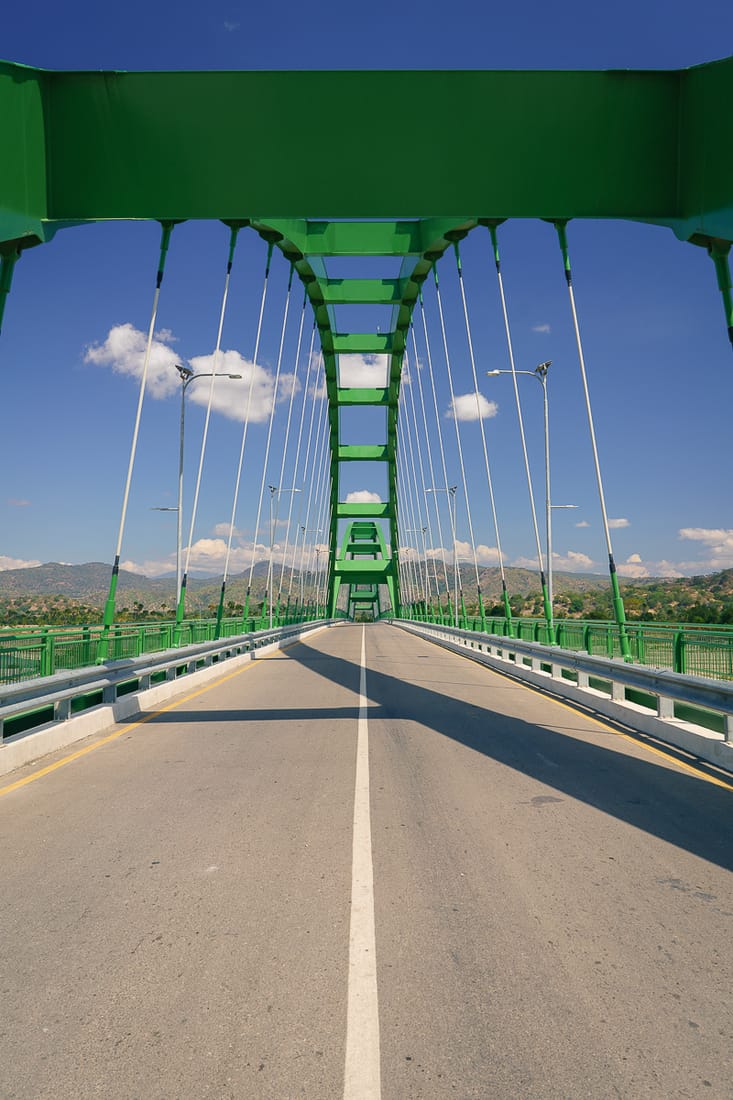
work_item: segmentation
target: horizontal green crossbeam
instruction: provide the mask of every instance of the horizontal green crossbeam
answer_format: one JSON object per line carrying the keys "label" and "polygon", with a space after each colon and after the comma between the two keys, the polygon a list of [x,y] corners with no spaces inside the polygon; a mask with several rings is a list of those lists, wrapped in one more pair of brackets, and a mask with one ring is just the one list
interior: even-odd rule
{"label": "horizontal green crossbeam", "polygon": [[390,518],[392,511],[389,502],[369,503],[343,503],[339,502],[337,508],[337,514],[339,518],[360,518],[364,517],[381,518]]}
{"label": "horizontal green crossbeam", "polygon": [[386,388],[371,389],[367,388],[339,388],[337,392],[338,405],[343,407],[372,405],[383,406],[390,405],[390,391]]}
{"label": "horizontal green crossbeam", "polygon": [[400,302],[404,293],[406,280],[392,279],[326,279],[321,282],[324,301],[330,305],[347,304],[394,304]]}
{"label": "horizontal green crossbeam", "polygon": [[[670,225],[683,240],[698,235],[733,240],[733,58],[679,71],[508,71],[148,72],[51,72],[0,62],[0,142],[4,166],[0,183],[0,242],[44,240],[61,224],[110,219],[297,218],[324,212],[336,221],[311,223],[305,242],[295,231],[285,233],[304,255],[423,255],[427,236],[442,234],[411,218],[457,217],[467,210],[484,217],[628,218]],[[313,132],[294,105],[328,104],[327,170],[313,160]],[[383,157],[364,154],[384,147],[385,122],[405,100],[409,88],[409,123],[399,127],[399,168],[388,169]],[[226,149],[226,171],[211,172]],[[352,219],[387,219],[378,227]],[[448,164],[451,171],[425,169]]]}
{"label": "horizontal green crossbeam", "polygon": [[338,457],[339,461],[389,461],[393,459],[394,455],[394,449],[386,445],[340,445],[338,449]]}

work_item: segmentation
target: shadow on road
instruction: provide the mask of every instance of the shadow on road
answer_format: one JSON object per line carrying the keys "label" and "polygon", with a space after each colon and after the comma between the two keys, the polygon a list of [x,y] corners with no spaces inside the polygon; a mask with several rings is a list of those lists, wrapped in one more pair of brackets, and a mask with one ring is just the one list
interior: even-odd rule
{"label": "shadow on road", "polygon": [[[369,666],[366,670],[370,720],[408,720],[429,728],[479,753],[656,837],[729,870],[733,868],[733,796],[731,792],[688,773],[662,765],[652,757],[642,760],[627,753],[613,732],[593,731],[608,738],[608,745],[589,743],[570,733],[573,723],[579,731],[584,720],[580,711],[576,720],[567,712],[568,733],[507,716],[491,708],[491,695],[497,675],[486,669],[486,698],[479,704],[457,697],[461,687],[456,682],[467,659],[436,648],[432,643],[404,635],[400,659],[410,658],[413,644],[416,658],[427,652],[432,659],[446,663],[440,682],[445,690],[438,691],[422,682],[409,682]],[[178,709],[151,718],[151,723],[197,721],[282,722],[345,719],[357,719],[358,708],[321,706],[312,710],[273,705],[272,709],[254,711],[245,709],[182,712]],[[330,682],[358,691],[359,662],[316,649],[316,640],[298,643],[287,649],[288,660],[306,667]],[[558,711],[553,704],[547,721],[558,726]],[[429,667],[416,662],[415,676],[425,676]]]}

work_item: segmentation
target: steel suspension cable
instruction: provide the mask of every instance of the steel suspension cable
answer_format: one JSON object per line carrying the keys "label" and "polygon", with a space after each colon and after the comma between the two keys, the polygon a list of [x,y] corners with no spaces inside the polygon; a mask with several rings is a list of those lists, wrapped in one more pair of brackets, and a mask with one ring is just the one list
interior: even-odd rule
{"label": "steel suspension cable", "polygon": [[[313,352],[316,329],[316,321],[314,318],[308,355],[308,363],[301,407],[296,448],[293,466],[293,484],[297,485],[302,438],[305,415],[309,393],[310,380],[313,366]],[[288,551],[290,543],[290,536],[295,494],[290,494],[285,542],[278,589],[278,604],[282,591]],[[299,497],[297,525],[302,507],[302,493]],[[288,595],[288,607],[292,588],[292,570]],[[315,394],[311,395],[313,405],[315,403]]]}
{"label": "steel suspension cable", "polygon": [[[454,625],[458,625],[459,606],[458,601],[459,596],[462,604],[462,584],[458,565],[456,532],[455,507],[451,513],[450,499],[444,441],[438,406],[430,342],[425,313],[423,297],[421,293],[420,297],[422,325],[426,349],[426,356],[431,387],[433,408],[435,417],[441,465],[444,481],[444,490],[449,494],[448,505],[453,544],[453,565],[455,589],[455,608],[451,607],[450,590],[446,571],[446,583],[449,613],[453,619]],[[437,495],[435,486],[433,486],[434,495]]]}
{"label": "steel suspension cable", "polygon": [[135,418],[122,504],[114,561],[111,575],[109,591],[103,614],[103,629],[98,643],[97,662],[105,660],[108,654],[109,640],[109,632],[114,620],[115,608],[115,599],[119,573],[119,565],[131,484],[136,454],[143,403],[146,386],[151,351],[166,260],[174,222],[163,222],[154,296],[144,357]]}
{"label": "steel suspension cable", "polygon": [[526,476],[536,548],[548,640],[548,644],[554,644],[555,637],[553,620],[545,571],[543,561],[532,480],[531,476],[519,390],[513,344],[507,309],[496,229],[492,224],[489,228],[493,247],[498,286],[504,323],[507,346],[511,370],[524,464]]}
{"label": "steel suspension cable", "polygon": [[585,363],[574,294],[566,231],[567,222],[558,220],[555,224],[558,235],[563,261],[579,360],[585,404],[593,455],[594,466],[609,564],[609,568],[615,616],[618,628],[622,656],[628,660],[632,659],[626,625],[624,604],[620,592],[610,533],[610,529],[606,505],[591,404]]}
{"label": "steel suspension cable", "polygon": [[[293,584],[296,558],[297,557],[303,507],[302,501],[305,496],[305,484],[307,480],[311,449],[314,439],[313,427],[314,427],[316,408],[320,402],[321,406],[326,398],[326,391],[319,392],[320,382],[317,381],[314,387],[310,413],[303,467],[303,479],[304,489],[299,508],[291,564],[291,574],[288,595],[289,602]],[[318,354],[318,366],[322,368],[323,362],[322,353]],[[300,595],[302,604],[302,582],[300,588]]]}
{"label": "steel suspension cable", "polygon": [[230,231],[229,251],[214,354],[209,389],[207,406],[198,465],[183,575],[181,581],[176,611],[176,627],[180,626],[184,616],[187,581],[188,576],[204,461],[220,352],[223,328],[226,312],[231,274],[239,227],[233,226]]}
{"label": "steel suspension cable", "polygon": [[272,406],[269,419],[263,463],[253,541],[252,552],[246,597],[245,618],[248,611],[249,601],[257,551],[257,538],[259,531],[263,498],[269,460],[272,432],[276,410],[279,381],[282,362],[284,344],[292,287],[294,268],[291,263],[281,330],[272,398]]}
{"label": "steel suspension cable", "polygon": [[[415,597],[413,579],[413,572],[410,568],[410,560],[408,556],[407,535],[403,512],[409,511],[409,505],[407,497],[407,485],[404,473],[404,458],[399,447],[396,456],[396,480],[398,503],[400,499],[404,504],[404,510],[401,503],[398,509],[398,530],[401,530],[398,553],[398,568],[401,575],[401,589],[407,594],[407,605],[410,610],[408,616],[412,618],[412,610]],[[404,554],[402,549],[403,545],[405,547]]]}
{"label": "steel suspension cable", "polygon": [[[419,541],[422,530],[421,516],[419,527],[416,514],[415,495],[417,484],[415,473],[414,456],[412,452],[404,392],[407,387],[403,381],[400,389],[401,413],[398,422],[402,429],[398,435],[397,470],[399,479],[397,484],[403,486],[408,523],[412,526],[404,533],[414,533],[418,547],[414,553],[419,556]],[[409,561],[412,568],[414,586],[419,600],[420,589],[423,589],[423,603],[426,604],[425,583],[417,561],[411,557]],[[410,458],[412,458],[412,477],[410,477]],[[404,440],[404,446],[399,445],[400,439]]]}
{"label": "steel suspension cable", "polygon": [[[223,608],[225,591],[229,573],[232,543],[235,529],[236,515],[251,408],[252,397],[257,366],[265,305],[266,301],[273,248],[273,243],[268,244],[266,263],[251,367],[245,414],[242,432],[229,529],[219,606]],[[242,632],[246,627],[246,611],[242,620]],[[220,629],[220,621],[216,629]]]}
{"label": "steel suspension cable", "polygon": [[[468,310],[459,246],[457,240],[454,245],[458,276],[470,361],[475,392],[477,409],[492,517],[496,539],[502,589],[502,593],[505,617],[510,628],[512,618],[507,589],[504,564],[491,470],[483,418],[481,414],[481,406],[471,327]],[[486,627],[482,611],[482,628]]]}
{"label": "steel suspension cable", "polygon": [[[422,384],[414,325],[412,323],[411,330],[417,388],[420,401],[422,421],[425,435],[426,450],[431,484],[435,484],[434,468]],[[416,417],[416,403],[410,387],[409,396],[418,450],[421,474],[423,482],[423,489],[427,488],[425,477],[425,469],[422,456],[422,451]],[[447,589],[447,567],[445,559],[439,510],[437,508],[437,500],[433,493],[436,516],[439,544],[443,562],[445,579]],[[442,609],[435,553],[432,558],[434,578],[436,589],[436,597],[442,620]],[[426,519],[431,549],[435,552],[435,547],[430,516],[430,508],[426,500]]]}
{"label": "steel suspension cable", "polygon": [[[315,445],[312,452],[312,460],[309,479],[306,471],[306,478],[309,482],[309,490],[307,496],[305,523],[301,528],[303,537],[301,543],[298,572],[301,579],[301,587],[305,577],[306,563],[310,558],[310,549],[306,560],[306,540],[310,530],[309,524],[314,501],[317,472],[325,460],[328,420],[326,407],[326,414],[322,418],[317,430]],[[321,406],[327,405],[325,395]],[[301,604],[305,595],[301,591]],[[318,535],[320,532],[317,527],[314,534]]]}
{"label": "steel suspension cable", "polygon": [[[403,410],[404,414],[402,419],[409,458],[409,464],[412,475],[410,482],[413,494],[412,499],[412,506],[414,515],[413,522],[418,538],[422,541],[423,561],[423,585],[426,602],[424,610],[427,614],[427,603],[432,603],[432,595],[428,565],[427,547],[425,536],[427,528],[424,524],[415,457],[415,447],[413,443],[413,423],[407,409],[408,400],[406,396],[403,400]],[[412,396],[412,372],[407,349],[405,349],[404,360],[408,376],[408,384],[401,387],[401,394],[406,391]],[[413,417],[414,415],[414,398],[413,400]],[[422,500],[428,508],[423,496]]]}
{"label": "steel suspension cable", "polygon": [[[467,517],[475,574],[479,612],[483,624],[485,620],[475,541],[465,467],[457,407],[456,402],[443,308],[436,264],[433,264],[433,271],[443,347],[450,393],[462,484],[465,500]],[[465,606],[462,599],[462,613],[465,626],[466,617]]]}
{"label": "steel suspension cable", "polygon": [[[323,456],[322,470],[319,479],[316,495],[316,531],[325,530],[324,524],[329,508],[330,456],[326,447]],[[323,551],[314,542],[313,553],[315,559],[313,576],[314,576],[315,613],[318,618],[320,579],[320,556]]]}
{"label": "steel suspension cable", "polygon": [[[278,480],[278,485],[282,489],[289,443],[292,416],[302,342],[307,298],[307,291],[304,290],[303,302],[301,311],[295,355],[292,385],[288,406],[285,434]],[[272,602],[274,584],[272,551],[272,542],[268,568],[268,589]],[[279,505],[281,493],[277,493],[275,504],[275,531],[279,516]],[[295,483],[288,494],[291,501],[294,495]],[[275,615],[279,615],[279,590]]]}

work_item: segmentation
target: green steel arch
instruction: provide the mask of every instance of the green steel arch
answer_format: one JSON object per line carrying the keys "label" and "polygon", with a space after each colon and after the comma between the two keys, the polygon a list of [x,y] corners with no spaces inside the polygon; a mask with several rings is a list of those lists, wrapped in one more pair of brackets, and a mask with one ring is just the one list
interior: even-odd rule
{"label": "green steel arch", "polygon": [[[329,405],[332,490],[329,599],[333,608],[341,582],[350,585],[349,607],[384,582],[399,605],[399,586],[395,559],[355,550],[337,554],[338,526],[388,521],[392,554],[398,548],[396,477],[397,404],[405,339],[421,282],[448,245],[478,224],[515,217],[632,219],[668,226],[682,239],[705,246],[713,258],[733,342],[733,308],[728,260],[733,232],[733,57],[697,67],[674,71],[530,72],[53,72],[0,62],[0,323],[15,264],[23,249],[49,240],[60,228],[102,220],[147,219],[167,223],[191,219],[216,219],[250,226],[285,252],[305,284],[315,314],[325,361]],[[380,505],[347,505],[338,498],[340,463],[354,460],[387,463],[388,499]],[[343,389],[338,382],[338,355],[355,352],[389,355],[388,386],[378,390]],[[340,410],[352,406],[385,408],[386,440],[355,448],[340,438]],[[399,278],[330,279],[324,257],[387,256],[403,258]],[[392,329],[386,333],[337,331],[333,306],[392,305]]]}

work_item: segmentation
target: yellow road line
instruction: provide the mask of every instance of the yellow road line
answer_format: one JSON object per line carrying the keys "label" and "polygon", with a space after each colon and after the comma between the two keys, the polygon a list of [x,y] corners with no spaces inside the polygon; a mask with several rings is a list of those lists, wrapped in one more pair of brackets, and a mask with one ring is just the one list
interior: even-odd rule
{"label": "yellow road line", "polygon": [[640,733],[637,738],[625,733],[599,718],[586,713],[581,704],[573,705],[557,699],[550,691],[523,681],[517,676],[485,664],[468,653],[455,653],[483,666],[511,681],[518,686],[541,696],[549,701],[594,724],[600,728],[670,762],[679,768],[722,788],[733,791],[733,784],[710,774],[700,768],[680,760],[675,756],[649,744],[643,739],[646,735]]}
{"label": "yellow road line", "polygon": [[[252,660],[239,669],[217,679],[213,682],[159,709],[71,754],[20,779],[0,788],[0,797],[35,781],[113,741],[156,717],[180,706],[252,668],[262,661],[268,659],[269,654]],[[281,649],[288,648],[284,645]]]}

